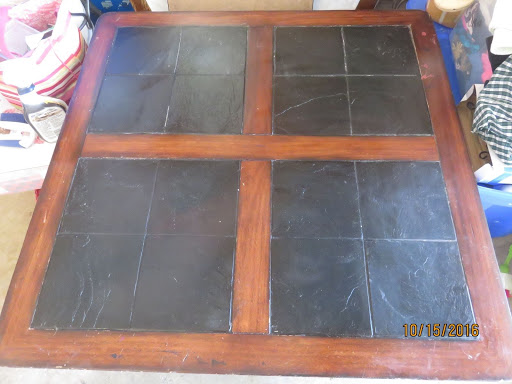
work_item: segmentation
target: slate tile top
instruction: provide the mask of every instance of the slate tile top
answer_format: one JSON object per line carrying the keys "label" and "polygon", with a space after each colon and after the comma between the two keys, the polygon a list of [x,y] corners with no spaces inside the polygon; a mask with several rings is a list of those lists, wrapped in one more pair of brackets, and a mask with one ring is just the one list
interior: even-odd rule
{"label": "slate tile top", "polygon": [[361,214],[364,238],[381,239],[406,239],[455,240],[455,234],[442,174],[439,163],[429,162],[363,162],[356,164],[359,186]]}
{"label": "slate tile top", "polygon": [[403,337],[403,323],[473,323],[474,319],[457,245],[452,219],[439,162],[321,162],[273,161],[271,266],[271,330],[274,334],[345,336]]}
{"label": "slate tile top", "polygon": [[396,75],[419,75],[419,67],[409,27],[403,26],[381,26],[379,27],[343,27],[347,66],[347,71],[349,74]]}
{"label": "slate tile top", "polygon": [[174,79],[173,75],[164,75],[118,76],[105,76],[92,117],[89,128],[90,132],[163,133]]}
{"label": "slate tile top", "polygon": [[106,73],[89,127],[88,132],[120,133],[221,134],[240,134],[242,130],[247,46],[247,27],[131,27],[118,29],[117,36],[108,61]]}
{"label": "slate tile top", "polygon": [[99,159],[80,159],[78,163],[59,229],[60,233],[106,233],[129,234],[143,234],[145,230],[148,212],[150,207],[157,163],[149,160],[130,161]]}
{"label": "slate tile top", "polygon": [[82,158],[78,164],[32,324],[35,328],[100,329],[146,329],[193,332],[226,332],[230,330],[231,290],[236,234],[236,215],[238,203],[239,161],[149,160],[92,159]]}
{"label": "slate tile top", "polygon": [[275,29],[275,74],[280,75],[326,75],[341,74],[345,73],[345,67],[342,36],[340,27],[280,27]]}
{"label": "slate tile top", "polygon": [[181,28],[177,27],[126,27],[122,28],[118,28],[114,44],[109,56],[106,72],[113,74],[171,74],[175,72],[176,63],[181,35]]}
{"label": "slate tile top", "polygon": [[166,161],[160,163],[156,182],[152,208],[147,231],[152,234],[208,235],[223,236],[234,236],[236,229],[237,204],[239,180],[239,161]]}
{"label": "slate tile top", "polygon": [[167,117],[164,129],[166,133],[227,134],[241,134],[243,123],[244,76],[229,76],[213,75],[209,76],[199,75],[183,76],[177,75],[173,90]]}
{"label": "slate tile top", "polygon": [[275,27],[274,45],[273,112],[273,135],[334,136],[357,135],[433,135],[432,129],[415,50],[409,28],[405,26],[383,26],[361,27],[340,26],[336,27]]}
{"label": "slate tile top", "polygon": [[356,179],[354,166],[353,162],[313,162],[273,161],[272,221],[272,235],[276,237],[341,238],[361,238],[361,227],[358,209],[358,199]]}
{"label": "slate tile top", "polygon": [[271,331],[276,334],[303,334],[323,336],[372,336],[362,240],[346,239],[299,239],[281,238],[272,240],[272,250],[271,269],[272,273],[271,316]]}
{"label": "slate tile top", "polygon": [[333,136],[350,134],[350,122],[346,80],[341,77],[274,77],[274,91],[273,134]]}
{"label": "slate tile top", "polygon": [[57,236],[53,251],[32,322],[32,327],[48,329],[79,329],[83,328],[108,329],[124,329],[129,328],[131,308],[133,301],[140,256],[143,244],[143,235],[110,235],[83,234],[73,235],[68,234]]}
{"label": "slate tile top", "polygon": [[229,27],[183,27],[180,51],[177,70],[177,74],[208,74],[231,75],[240,75],[245,72],[247,41],[247,28],[243,27]]}
{"label": "slate tile top", "polygon": [[271,331],[277,334],[300,334],[334,336],[371,336],[370,317],[358,202],[357,181],[353,162],[313,162],[273,161],[272,217],[271,266]]}
{"label": "slate tile top", "polygon": [[185,331],[190,332],[228,332],[230,327],[231,287],[235,245],[235,237],[229,237],[166,235],[151,236],[146,239],[135,303],[132,327],[136,329]]}
{"label": "slate tile top", "polygon": [[353,135],[432,135],[432,128],[422,83],[420,77],[404,76],[370,76],[358,77],[354,76],[348,78],[350,93],[350,100],[352,131]]}
{"label": "slate tile top", "polygon": [[404,337],[404,324],[474,324],[475,321],[456,241],[413,241],[391,240],[366,240],[365,247],[369,272],[374,332],[376,336],[397,338]]}

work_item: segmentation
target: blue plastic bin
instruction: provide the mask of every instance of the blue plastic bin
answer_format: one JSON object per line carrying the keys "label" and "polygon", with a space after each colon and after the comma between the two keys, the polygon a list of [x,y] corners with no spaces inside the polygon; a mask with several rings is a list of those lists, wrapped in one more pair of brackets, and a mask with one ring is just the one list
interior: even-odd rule
{"label": "blue plastic bin", "polygon": [[493,188],[489,186],[479,185],[478,188],[481,200],[485,213],[491,235],[491,237],[500,237],[512,234],[512,193],[501,191]]}
{"label": "blue plastic bin", "polygon": [[[462,98],[463,95],[460,94],[457,78],[456,70],[453,57],[450,40],[450,33],[453,29],[434,22],[434,25],[444,60],[445,66],[448,76],[453,97],[456,104],[458,104]],[[427,0],[409,0],[405,9],[416,10],[426,10]]]}

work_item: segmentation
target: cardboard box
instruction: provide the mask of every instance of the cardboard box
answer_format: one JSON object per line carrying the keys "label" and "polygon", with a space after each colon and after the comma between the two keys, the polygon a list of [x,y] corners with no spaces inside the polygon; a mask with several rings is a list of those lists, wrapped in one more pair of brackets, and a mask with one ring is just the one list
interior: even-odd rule
{"label": "cardboard box", "polygon": [[232,11],[279,10],[312,10],[313,0],[168,0],[169,8],[170,11]]}

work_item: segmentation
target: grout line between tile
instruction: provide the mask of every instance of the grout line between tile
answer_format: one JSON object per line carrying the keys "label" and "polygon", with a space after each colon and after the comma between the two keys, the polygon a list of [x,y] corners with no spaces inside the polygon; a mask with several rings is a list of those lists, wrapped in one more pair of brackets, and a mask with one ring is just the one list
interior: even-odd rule
{"label": "grout line between tile", "polygon": [[[244,134],[245,129],[246,117],[245,109],[246,99],[247,83],[248,69],[247,71],[248,65],[249,54],[250,46],[250,42],[251,34],[255,31],[250,28],[246,28],[246,41],[245,58],[245,62],[243,76],[242,104],[242,114],[241,125],[240,129],[239,134]],[[239,169],[241,171],[241,164]]]}
{"label": "grout line between tile", "polygon": [[373,313],[371,297],[370,282],[368,262],[366,255],[366,250],[364,238],[364,234],[362,222],[360,195],[358,176],[357,169],[357,164],[358,163],[354,162],[354,169],[356,188],[359,219],[360,221],[361,238],[363,249],[363,259],[365,270],[365,274],[367,293],[369,314],[370,328],[370,333],[372,337],[374,336]]}
{"label": "grout line between tile", "polygon": [[294,240],[299,240],[303,239],[305,240],[309,239],[314,240],[349,240],[372,241],[379,241],[402,242],[433,242],[450,243],[454,243],[458,241],[455,239],[410,239],[388,238],[365,238],[359,237],[359,238],[339,236],[340,237],[326,237],[306,236],[300,237],[302,236],[285,237],[287,236],[272,236],[271,239],[274,240],[287,240],[285,239]]}
{"label": "grout line between tile", "polygon": [[146,233],[148,234],[142,233],[114,233],[92,232],[64,232],[57,235],[89,235],[112,236],[170,236],[178,236],[201,237],[207,237],[228,238],[234,238],[234,235],[227,235],[205,234],[181,233]]}
{"label": "grout line between tile", "polygon": [[[274,135],[274,116],[275,112],[274,108],[275,92],[276,60],[276,47],[277,43],[276,36],[276,29],[277,29],[274,25],[273,30],[273,48],[272,59],[273,63],[272,74],[273,75],[272,80],[272,96],[271,125],[271,135]],[[270,167],[273,169],[273,166]]]}
{"label": "grout line between tile", "polygon": [[175,63],[175,65],[174,69],[173,74],[176,75],[176,73],[179,57],[180,56],[181,44],[182,38],[183,28],[180,27],[180,32],[178,48],[177,55]]}
{"label": "grout line between tile", "polygon": [[144,237],[142,242],[141,251],[134,288],[133,294],[133,298],[130,313],[129,324],[129,328],[133,327],[132,326],[132,322],[133,314],[135,303],[136,293],[141,270],[142,261],[143,257],[145,244],[147,236],[148,230],[148,226],[150,218],[154,197],[159,167],[160,162],[157,162],[153,183],[153,185],[148,212],[146,220]]}
{"label": "grout line between tile", "polygon": [[[348,76],[345,76],[346,87],[347,95],[347,103],[348,107],[349,121],[350,135],[353,135],[352,119],[351,106],[351,102],[349,85]],[[347,56],[345,40],[344,32],[344,28],[342,26],[340,29],[343,49],[344,59],[345,74],[348,75],[348,69]]]}
{"label": "grout line between tile", "polygon": [[417,74],[352,74],[345,73],[341,74],[274,74],[274,77],[415,77],[419,79],[421,77]]}
{"label": "grout line between tile", "polygon": [[237,195],[235,209],[234,232],[234,236],[225,236],[234,238],[234,244],[232,265],[231,290],[229,314],[228,321],[228,332],[231,333],[233,332],[232,327],[233,300],[234,296],[234,288],[235,266],[237,254],[238,236],[238,220],[240,196],[240,187],[242,172],[242,161],[238,161],[238,176]]}

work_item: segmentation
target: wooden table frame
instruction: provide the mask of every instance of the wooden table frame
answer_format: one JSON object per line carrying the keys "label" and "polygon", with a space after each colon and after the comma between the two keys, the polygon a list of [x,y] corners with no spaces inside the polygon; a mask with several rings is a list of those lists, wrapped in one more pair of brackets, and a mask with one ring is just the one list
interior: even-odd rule
{"label": "wooden table frame", "polygon": [[[107,14],[100,19],[93,40],[22,249],[0,320],[0,363],[12,366],[94,368],[219,373],[379,377],[411,377],[453,379],[499,379],[512,377],[512,325],[491,241],[472,172],[433,25],[424,12],[365,12],[317,12],[187,13]],[[461,255],[480,333],[479,341],[360,338],[332,338],[268,335],[268,302],[270,211],[270,159],[337,159],[348,160],[371,159],[441,161]],[[242,160],[237,253],[235,268],[232,334],[191,334],[114,331],[47,331],[30,329],[30,324],[76,164],[80,157],[173,158],[225,158]],[[435,137],[328,137],[270,136],[271,129],[272,67],[272,31],[274,25],[410,25],[432,120]],[[86,134],[87,125],[99,91],[109,53],[118,27],[130,26],[201,25],[249,25],[244,135],[124,135]]]}

